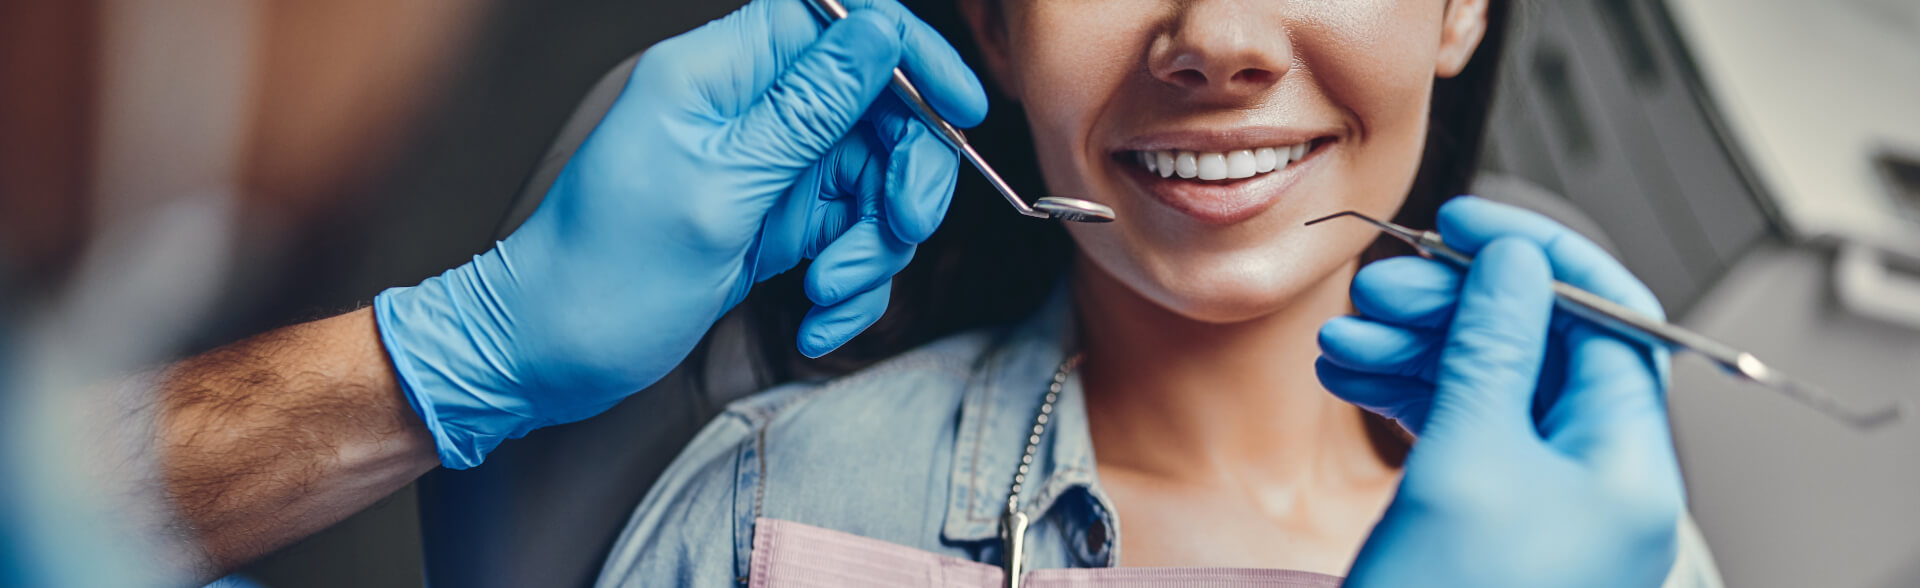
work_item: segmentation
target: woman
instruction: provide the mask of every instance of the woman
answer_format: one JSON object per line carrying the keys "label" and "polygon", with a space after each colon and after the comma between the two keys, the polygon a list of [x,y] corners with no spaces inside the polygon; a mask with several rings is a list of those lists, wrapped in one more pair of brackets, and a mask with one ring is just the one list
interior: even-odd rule
{"label": "woman", "polygon": [[[1015,104],[975,133],[999,162],[1034,158],[1047,193],[1087,198],[1113,207],[1117,223],[1059,227],[1015,218],[986,196],[962,196],[948,226],[900,281],[896,312],[843,361],[855,365],[938,335],[958,333],[835,380],[787,386],[738,403],[697,437],[641,504],[603,571],[602,585],[722,585],[760,574],[753,557],[776,519],[970,561],[1000,564],[1008,560],[1002,520],[1009,507],[1032,522],[1024,533],[1026,569],[1128,566],[1224,567],[1287,570],[1303,585],[1337,583],[1393,495],[1410,440],[1398,427],[1329,395],[1315,376],[1316,334],[1329,319],[1352,312],[1348,288],[1377,235],[1357,224],[1303,227],[1311,219],[1345,209],[1430,227],[1439,203],[1471,180],[1509,5],[1503,0],[1346,0],[1327,2],[960,0],[960,11],[978,50],[974,64]],[[761,304],[770,324],[792,313]]]}

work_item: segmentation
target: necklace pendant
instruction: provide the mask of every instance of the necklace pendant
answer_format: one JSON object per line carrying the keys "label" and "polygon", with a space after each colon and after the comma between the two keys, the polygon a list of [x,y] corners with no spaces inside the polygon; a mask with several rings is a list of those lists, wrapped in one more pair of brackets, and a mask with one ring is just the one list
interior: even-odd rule
{"label": "necklace pendant", "polygon": [[1020,588],[1021,578],[1025,568],[1024,555],[1024,537],[1030,522],[1027,515],[1010,508],[1002,517],[1001,532],[1005,553],[1003,557],[1003,570],[1005,575],[1004,588]]}

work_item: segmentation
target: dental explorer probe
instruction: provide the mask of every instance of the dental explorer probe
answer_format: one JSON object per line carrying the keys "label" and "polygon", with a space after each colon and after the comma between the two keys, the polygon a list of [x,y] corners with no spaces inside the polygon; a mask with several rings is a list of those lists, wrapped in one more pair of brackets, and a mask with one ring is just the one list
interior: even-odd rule
{"label": "dental explorer probe", "polygon": [[[1023,215],[1039,218],[1053,218],[1066,221],[1101,223],[1113,221],[1115,217],[1111,208],[1101,204],[1081,199],[1061,197],[1042,197],[1029,206],[971,145],[965,135],[936,112],[901,69],[893,68],[891,84],[898,95],[906,101],[921,119],[936,130],[939,136],[962,154],[1015,209]],[[810,0],[810,4],[830,22],[846,18],[850,12],[837,0]]]}
{"label": "dental explorer probe", "polygon": [[[1805,406],[1858,429],[1871,429],[1896,421],[1901,415],[1901,404],[1891,403],[1872,409],[1851,408],[1831,395],[1767,366],[1753,355],[1695,332],[1643,314],[1583,289],[1555,280],[1552,285],[1556,296],[1555,306],[1609,330],[1647,344],[1696,353],[1719,365],[1726,372],[1781,393]],[[1390,222],[1378,220],[1354,211],[1345,211],[1307,222],[1308,226],[1343,217],[1352,217],[1371,223],[1383,232],[1410,245],[1423,257],[1440,259],[1462,268],[1469,267],[1473,258],[1446,245],[1438,232],[1417,230]]]}

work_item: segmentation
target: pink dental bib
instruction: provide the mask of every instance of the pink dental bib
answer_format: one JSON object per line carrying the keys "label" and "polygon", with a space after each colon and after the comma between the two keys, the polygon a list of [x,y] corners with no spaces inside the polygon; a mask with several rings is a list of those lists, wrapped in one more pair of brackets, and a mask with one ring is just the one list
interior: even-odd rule
{"label": "pink dental bib", "polygon": [[[792,522],[763,518],[757,520],[750,566],[749,588],[1000,588],[1004,575],[1000,567],[922,551],[869,538]],[[1141,588],[1338,588],[1342,578],[1302,571],[1231,568],[1092,568],[1088,569],[1042,569],[1027,572],[1020,585],[1030,588],[1124,587]]]}

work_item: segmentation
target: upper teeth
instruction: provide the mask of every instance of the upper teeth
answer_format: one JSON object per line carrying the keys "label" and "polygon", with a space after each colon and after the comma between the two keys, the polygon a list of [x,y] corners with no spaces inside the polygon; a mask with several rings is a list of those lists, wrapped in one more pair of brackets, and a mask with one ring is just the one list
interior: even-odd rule
{"label": "upper teeth", "polygon": [[1137,159],[1148,171],[1166,177],[1178,176],[1182,178],[1206,180],[1240,179],[1285,168],[1291,162],[1301,160],[1307,153],[1311,143],[1303,143],[1294,145],[1222,152],[1199,152],[1172,150],[1136,151]]}

